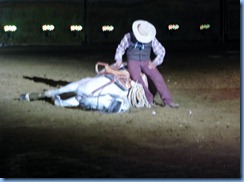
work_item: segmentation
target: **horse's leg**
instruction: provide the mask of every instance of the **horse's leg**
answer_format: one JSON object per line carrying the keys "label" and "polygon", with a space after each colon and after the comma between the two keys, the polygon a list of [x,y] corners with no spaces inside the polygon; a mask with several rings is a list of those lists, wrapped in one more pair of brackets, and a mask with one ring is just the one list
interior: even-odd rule
{"label": "horse's leg", "polygon": [[21,94],[19,98],[19,100],[32,101],[44,98],[55,98],[56,95],[61,95],[59,94],[67,93],[76,92],[76,91],[82,80],[75,82],[73,82],[65,86],[58,88],[60,89],[49,90],[37,93],[37,92]]}
{"label": "horse's leg", "polygon": [[37,93],[38,92],[32,92],[34,93],[30,93],[22,94],[20,95],[19,100],[32,101],[44,98],[46,97],[45,94],[45,92],[41,92]]}
{"label": "horse's leg", "polygon": [[64,94],[62,93],[67,93],[76,92],[78,87],[82,84],[83,84],[89,80],[87,79],[83,79],[75,82],[73,82],[65,86],[58,88],[60,89],[49,90],[45,92],[45,96],[50,98],[54,98],[57,95]]}
{"label": "horse's leg", "polygon": [[63,93],[76,92],[77,89],[80,84],[84,82],[84,80],[78,80],[80,81],[73,82],[65,86],[58,88],[60,89],[49,90],[41,92],[37,92],[21,94],[19,98],[19,100],[28,101],[32,101],[44,98],[53,98],[57,95],[59,95]]}
{"label": "horse's leg", "polygon": [[77,97],[72,97],[68,99],[64,100],[61,99],[60,96],[56,95],[58,96],[55,96],[54,104],[59,107],[75,107],[79,106],[79,103],[77,99],[75,98]]}

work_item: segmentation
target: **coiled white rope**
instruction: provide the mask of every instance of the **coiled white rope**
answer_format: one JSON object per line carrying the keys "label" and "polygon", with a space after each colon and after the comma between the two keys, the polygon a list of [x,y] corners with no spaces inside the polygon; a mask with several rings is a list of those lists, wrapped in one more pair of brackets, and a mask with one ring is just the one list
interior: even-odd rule
{"label": "coiled white rope", "polygon": [[144,90],[141,84],[133,81],[131,81],[132,88],[131,86],[128,96],[128,99],[131,107],[132,106],[137,108],[141,108],[145,106],[148,108],[151,108],[151,106],[147,100]]}

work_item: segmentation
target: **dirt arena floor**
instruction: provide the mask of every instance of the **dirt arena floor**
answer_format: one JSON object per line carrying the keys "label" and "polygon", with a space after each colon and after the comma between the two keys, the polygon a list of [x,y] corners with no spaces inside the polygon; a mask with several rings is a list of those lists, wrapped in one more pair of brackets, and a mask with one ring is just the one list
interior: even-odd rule
{"label": "dirt arena floor", "polygon": [[[180,46],[176,49],[173,45],[166,48],[167,52],[164,63],[158,68],[162,74],[173,96],[175,102],[180,104],[180,109],[172,109],[168,107],[144,108],[140,109],[132,108],[127,113],[115,114],[106,114],[94,111],[85,111],[81,109],[60,108],[45,100],[29,102],[19,101],[18,98],[21,93],[41,91],[47,89],[58,87],[79,79],[95,75],[94,64],[99,61],[113,63],[114,50],[105,49],[97,51],[71,47],[0,47],[0,151],[0,176],[6,178],[34,178],[38,177],[47,178],[161,178],[241,178],[240,132],[240,50],[232,47],[210,47]],[[161,102],[157,94],[154,101]],[[151,114],[155,111],[156,115]]]}

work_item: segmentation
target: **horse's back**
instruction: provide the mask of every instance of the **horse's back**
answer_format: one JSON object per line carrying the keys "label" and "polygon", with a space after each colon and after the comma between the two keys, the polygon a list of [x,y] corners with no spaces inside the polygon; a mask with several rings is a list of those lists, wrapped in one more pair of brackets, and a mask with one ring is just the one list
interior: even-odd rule
{"label": "horse's back", "polygon": [[127,91],[124,91],[116,85],[113,81],[108,78],[104,76],[96,76],[98,77],[86,78],[86,81],[82,81],[77,90],[77,94],[80,95],[80,94],[91,95],[103,94],[120,95],[120,94],[125,93],[127,94]]}

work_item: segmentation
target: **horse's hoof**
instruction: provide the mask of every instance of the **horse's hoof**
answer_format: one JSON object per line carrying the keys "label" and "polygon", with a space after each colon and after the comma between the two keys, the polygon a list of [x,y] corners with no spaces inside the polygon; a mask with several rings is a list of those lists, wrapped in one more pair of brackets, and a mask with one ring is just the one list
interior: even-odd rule
{"label": "horse's hoof", "polygon": [[19,96],[19,100],[24,101],[30,101],[29,94],[30,93],[25,93],[27,94],[22,94]]}
{"label": "horse's hoof", "polygon": [[56,95],[55,97],[54,104],[55,106],[60,107],[64,107],[62,103],[62,101],[59,95]]}

